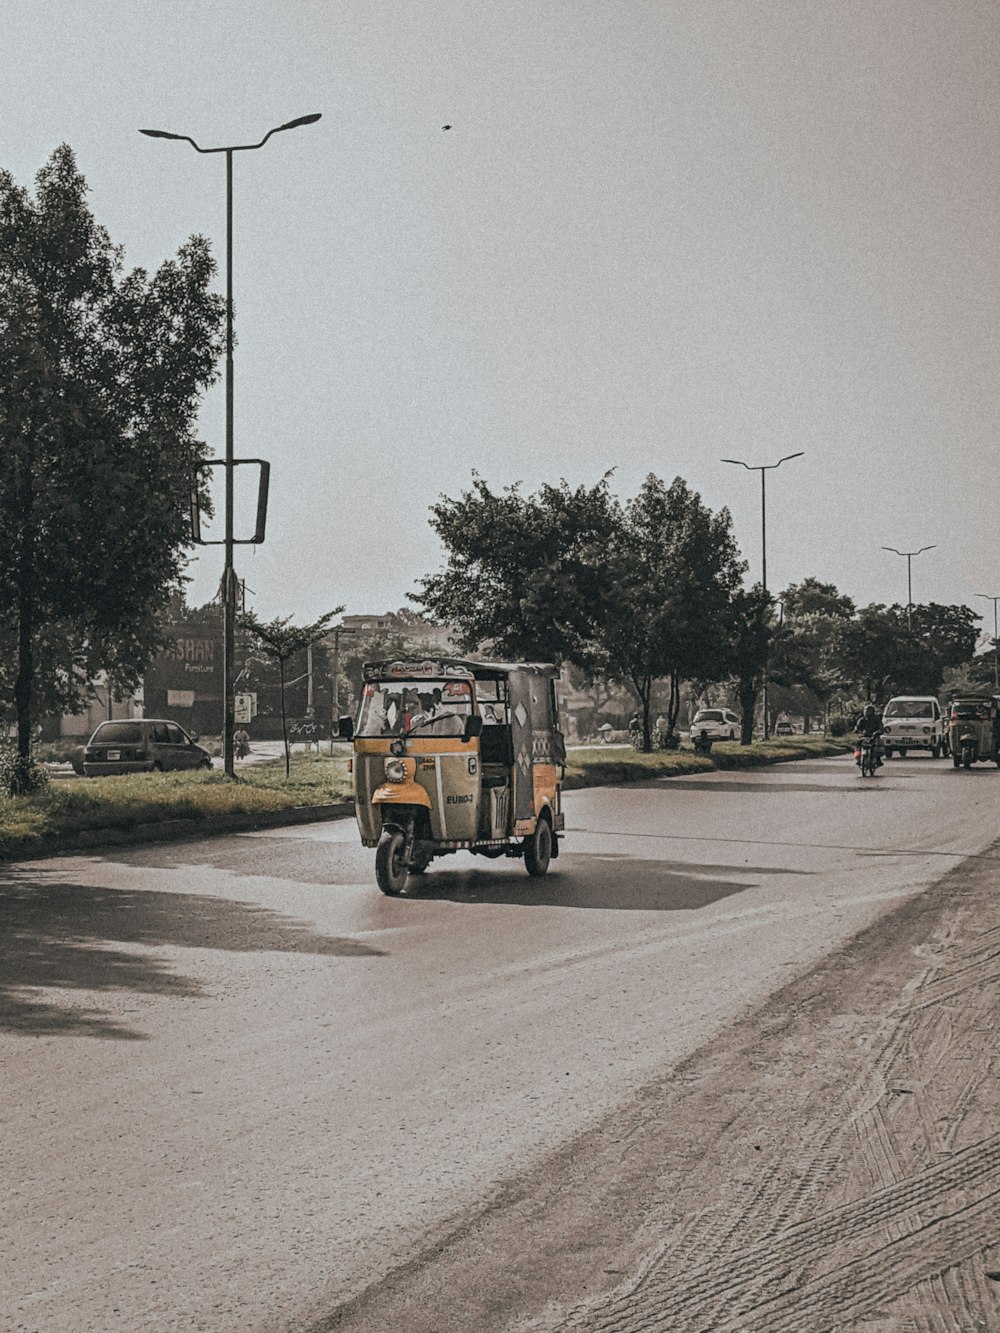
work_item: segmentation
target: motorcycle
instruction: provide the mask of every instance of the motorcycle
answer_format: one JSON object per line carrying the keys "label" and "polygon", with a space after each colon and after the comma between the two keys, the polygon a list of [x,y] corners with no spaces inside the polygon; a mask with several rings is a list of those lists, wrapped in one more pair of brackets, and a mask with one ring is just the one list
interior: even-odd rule
{"label": "motorcycle", "polygon": [[858,746],[855,751],[855,761],[859,768],[862,777],[872,777],[878,769],[879,747],[877,738],[869,736],[861,736],[858,742]]}

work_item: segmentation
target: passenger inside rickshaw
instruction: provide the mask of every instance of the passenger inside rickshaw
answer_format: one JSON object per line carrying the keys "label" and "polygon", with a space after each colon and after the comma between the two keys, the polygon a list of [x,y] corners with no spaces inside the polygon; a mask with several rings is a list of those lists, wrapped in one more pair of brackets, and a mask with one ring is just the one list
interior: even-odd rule
{"label": "passenger inside rickshaw", "polygon": [[422,736],[463,736],[466,720],[472,709],[471,687],[467,681],[421,682],[392,681],[392,690],[370,681],[364,687],[356,735],[366,738],[407,735]]}

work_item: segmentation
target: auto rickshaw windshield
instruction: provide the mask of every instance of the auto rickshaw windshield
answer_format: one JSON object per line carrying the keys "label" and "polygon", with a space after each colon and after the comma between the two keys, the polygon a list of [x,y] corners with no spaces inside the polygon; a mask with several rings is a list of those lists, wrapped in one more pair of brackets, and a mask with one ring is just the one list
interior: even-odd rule
{"label": "auto rickshaw windshield", "polygon": [[988,719],[991,714],[990,706],[986,704],[963,703],[953,705],[951,713],[952,718],[970,720],[981,720]]}
{"label": "auto rickshaw windshield", "polygon": [[370,738],[416,734],[427,737],[437,735],[461,736],[473,704],[471,682],[459,680],[414,680],[394,679],[390,681],[367,682],[364,686],[356,733],[357,737]]}

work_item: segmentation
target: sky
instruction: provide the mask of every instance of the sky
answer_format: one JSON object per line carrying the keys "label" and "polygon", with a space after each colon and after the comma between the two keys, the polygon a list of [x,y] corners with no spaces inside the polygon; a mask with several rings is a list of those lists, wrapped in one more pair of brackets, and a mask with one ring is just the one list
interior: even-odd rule
{"label": "sky", "polygon": [[[235,454],[272,462],[267,542],[237,549],[237,568],[259,615],[310,620],[341,604],[351,615],[396,609],[446,558],[428,519],[435,500],[468,488],[475,470],[493,486],[594,483],[611,468],[615,493],[629,498],[648,473],[684,478],[713,510],[727,506],[752,579],[761,577],[760,476],[719,461],[733,457],[757,466],[803,451],[767,476],[767,573],[772,590],[812,575],[859,602],[906,602],[906,561],[880,548],[930,549],[912,561],[914,601],[967,602],[992,622],[993,608],[975,595],[1000,593],[998,352],[1000,184],[1000,5],[988,0],[193,0],[5,0],[0,164],[27,185],[58,143],[70,143],[91,190],[91,208],[133,265],[153,269],[195,232],[210,237],[225,282],[225,157],[138,135],[139,127],[190,134],[202,147],[257,142],[271,127],[318,110],[323,118],[234,157]],[[213,597],[222,571],[221,547],[207,547],[192,562],[191,603]],[[217,454],[224,452],[223,381],[205,396],[200,429]]]}

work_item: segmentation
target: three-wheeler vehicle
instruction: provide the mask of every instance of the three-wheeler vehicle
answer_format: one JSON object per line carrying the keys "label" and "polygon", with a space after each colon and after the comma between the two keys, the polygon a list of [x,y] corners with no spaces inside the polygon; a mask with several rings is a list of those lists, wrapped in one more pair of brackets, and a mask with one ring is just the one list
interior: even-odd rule
{"label": "three-wheeler vehicle", "polygon": [[362,695],[356,721],[340,718],[339,735],[353,741],[352,769],[357,818],[363,846],[375,848],[376,881],[384,894],[395,896],[405,891],[408,876],[423,874],[433,859],[462,850],[486,857],[520,857],[531,877],[544,876],[559,851],[559,835],[564,829],[561,792],[566,750],[558,719],[556,689],[557,667],[548,664],[483,662],[441,657],[434,660],[373,662],[364,664]]}
{"label": "three-wheeler vehicle", "polygon": [[994,762],[1000,768],[1000,696],[984,694],[963,694],[952,698],[949,710],[949,742],[954,768],[961,766],[967,769],[975,762]]}

